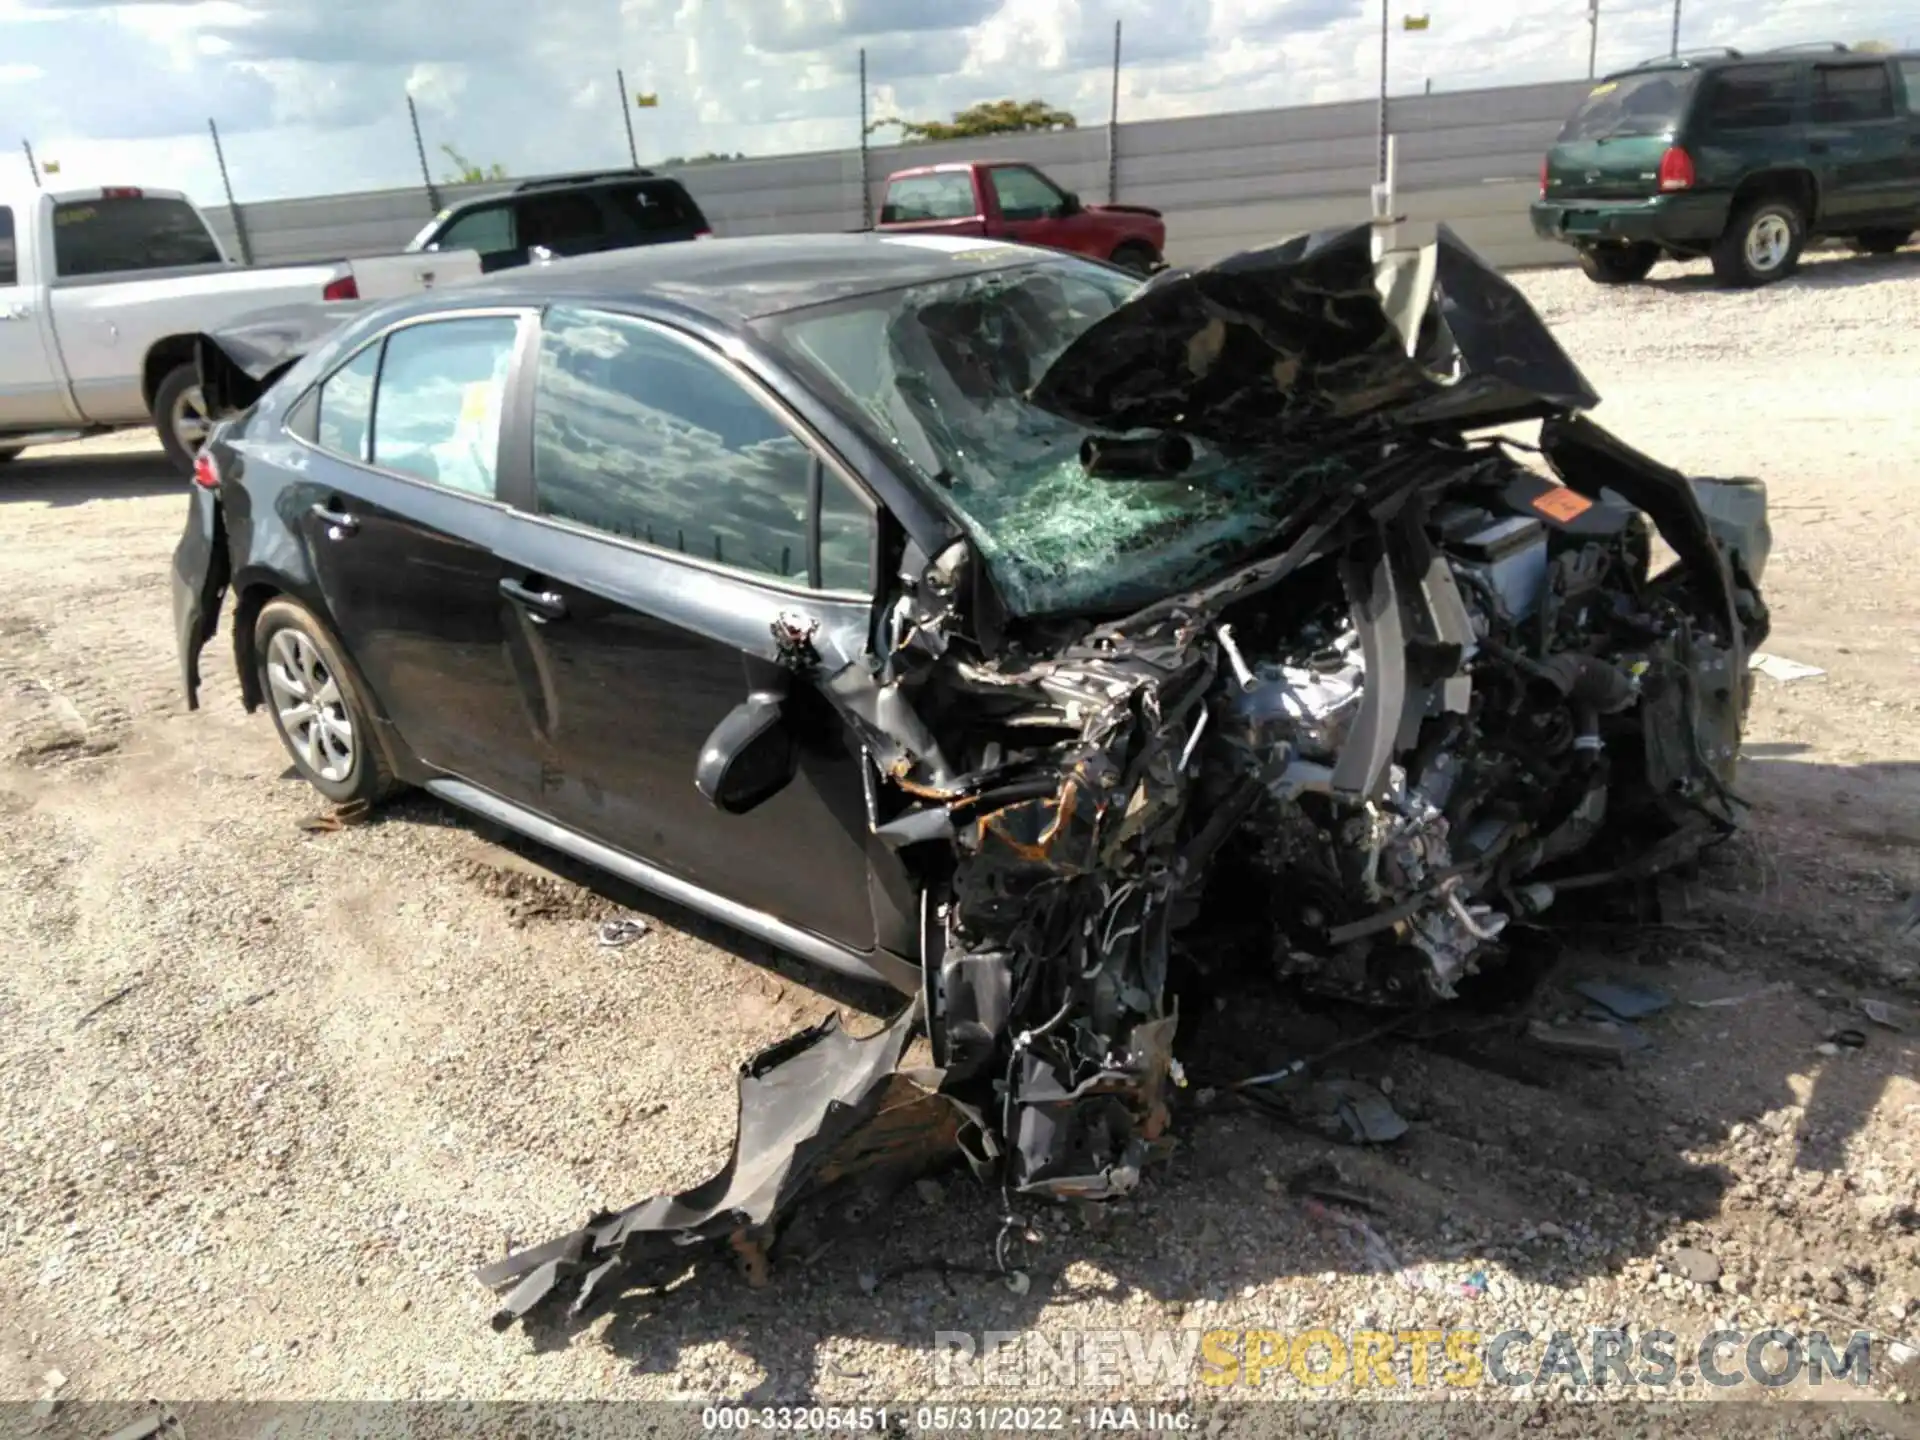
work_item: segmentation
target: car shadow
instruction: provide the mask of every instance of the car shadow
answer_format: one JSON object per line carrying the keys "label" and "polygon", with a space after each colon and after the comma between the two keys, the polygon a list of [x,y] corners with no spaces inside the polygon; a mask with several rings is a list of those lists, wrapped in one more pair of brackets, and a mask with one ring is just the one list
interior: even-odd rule
{"label": "car shadow", "polygon": [[[1848,289],[1920,276],[1920,247],[1911,246],[1894,254],[1880,256],[1857,254],[1842,249],[1807,254],[1795,274],[1766,288],[1826,290]],[[1675,293],[1725,291],[1730,294],[1751,294],[1750,290],[1724,287],[1711,273],[1690,270],[1686,273],[1650,276],[1643,284],[1654,289]]]}
{"label": "car shadow", "polygon": [[[1874,1193],[1847,1154],[1893,1082],[1914,1077],[1920,1044],[1920,940],[1889,925],[1904,890],[1920,888],[1920,763],[1836,767],[1798,762],[1788,744],[1750,750],[1739,782],[1756,815],[1748,829],[1660,887],[1656,915],[1629,908],[1536,935],[1527,983],[1450,1008],[1458,1024],[1350,1048],[1317,1072],[1384,1087],[1411,1129],[1392,1145],[1353,1146],[1234,1098],[1227,1068],[1261,1074],[1327,1048],[1329,1014],[1260,983],[1220,998],[1180,1048],[1195,1076],[1177,1101],[1174,1149],[1128,1198],[1092,1208],[1012,1201],[1036,1242],[1015,1245],[1016,1284],[993,1263],[1009,1201],[963,1171],[901,1193],[829,1249],[755,1287],[715,1258],[649,1288],[620,1287],[578,1320],[535,1312],[527,1331],[536,1350],[595,1343],[640,1373],[704,1369],[688,1352],[720,1341],[761,1368],[764,1380],[704,1389],[753,1404],[862,1393],[861,1346],[906,1347],[934,1382],[935,1333],[1032,1330],[1050,1307],[1076,1301],[1147,1302],[1148,1325],[1169,1332],[1311,1317],[1338,1327],[1354,1322],[1317,1299],[1338,1276],[1376,1274],[1420,1300],[1435,1328],[1481,1325],[1488,1284],[1543,1285],[1560,1296],[1595,1283],[1622,1287],[1636,1324],[1668,1324],[1686,1302],[1703,1318],[1752,1293],[1768,1314],[1787,1307],[1792,1268],[1803,1264],[1847,1277],[1847,1302],[1821,1306],[1820,1323],[1842,1343],[1851,1326],[1883,1333],[1885,1299],[1914,1288],[1920,1265],[1920,1213]],[[1594,1013],[1576,984],[1597,979],[1655,995],[1663,1008],[1634,1024],[1646,1047],[1602,1063],[1557,1053],[1529,1038],[1528,1021],[1556,1028]],[[1655,1260],[1679,1243],[1719,1254],[1726,1281],[1653,1287]],[[1785,1197],[1825,1187],[1848,1207],[1794,1227]],[[1835,863],[1856,896],[1849,907],[1830,898]],[[1879,808],[1864,831],[1858,795]]]}
{"label": "car shadow", "polygon": [[188,482],[176,472],[159,450],[90,453],[52,448],[26,452],[0,467],[0,504],[32,502],[58,507],[84,504],[99,500],[142,498],[185,493]]}

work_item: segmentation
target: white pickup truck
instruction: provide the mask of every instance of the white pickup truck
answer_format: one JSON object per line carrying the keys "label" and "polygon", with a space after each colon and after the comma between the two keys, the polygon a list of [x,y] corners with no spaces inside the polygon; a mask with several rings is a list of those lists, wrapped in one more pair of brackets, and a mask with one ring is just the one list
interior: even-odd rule
{"label": "white pickup truck", "polygon": [[234,264],[192,202],[175,191],[112,187],[70,191],[0,192],[0,463],[13,458],[27,445],[153,424],[171,461],[186,474],[209,425],[194,368],[194,338],[258,311],[296,302],[378,300],[479,277],[480,257],[471,250],[258,268]]}

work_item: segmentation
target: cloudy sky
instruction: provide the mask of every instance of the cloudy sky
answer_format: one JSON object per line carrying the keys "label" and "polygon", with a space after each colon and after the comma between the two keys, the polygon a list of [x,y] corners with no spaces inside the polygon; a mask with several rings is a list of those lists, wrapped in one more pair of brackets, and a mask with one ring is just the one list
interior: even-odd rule
{"label": "cloudy sky", "polygon": [[[209,203],[221,197],[206,120],[218,119],[237,195],[244,201],[404,185],[419,179],[404,97],[414,95],[437,179],[448,169],[441,144],[521,174],[625,161],[615,67],[624,67],[630,89],[658,92],[660,107],[634,113],[642,159],[715,151],[768,155],[858,143],[858,51],[867,50],[872,112],[930,119],[981,99],[1037,96],[1099,124],[1108,110],[1112,22],[1124,21],[1123,120],[1364,97],[1378,87],[1378,0],[540,0],[0,0],[1,185],[26,183],[22,139],[60,166],[59,184],[143,183],[180,188]],[[1392,87],[1397,93],[1581,76],[1587,64],[1586,0],[1394,0]],[[1814,39],[1920,41],[1920,12],[1910,0],[1683,0],[1683,45],[1760,45]],[[1600,67],[1632,62],[1667,49],[1671,0],[1601,0]],[[1402,14],[1429,14],[1427,33],[1401,32]]]}

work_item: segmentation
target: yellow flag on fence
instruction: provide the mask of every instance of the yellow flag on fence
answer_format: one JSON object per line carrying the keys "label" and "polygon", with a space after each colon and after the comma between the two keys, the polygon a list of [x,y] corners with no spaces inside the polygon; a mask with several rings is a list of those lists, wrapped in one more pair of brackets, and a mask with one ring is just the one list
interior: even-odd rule
{"label": "yellow flag on fence", "polygon": [[57,161],[46,160],[41,162],[41,169],[44,174],[52,175],[60,173],[60,163]]}
{"label": "yellow flag on fence", "polygon": [[1427,31],[1430,27],[1430,15],[1406,15],[1403,19],[1403,28],[1408,31]]}
{"label": "yellow flag on fence", "polygon": [[635,99],[636,106],[640,108],[654,108],[658,106],[659,100],[656,92],[641,92],[636,94]]}

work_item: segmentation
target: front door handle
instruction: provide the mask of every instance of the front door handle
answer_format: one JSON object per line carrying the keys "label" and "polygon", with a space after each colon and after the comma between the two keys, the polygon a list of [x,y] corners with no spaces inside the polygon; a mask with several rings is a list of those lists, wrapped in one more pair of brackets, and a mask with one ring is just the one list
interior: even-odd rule
{"label": "front door handle", "polygon": [[567,612],[563,595],[550,591],[533,589],[527,585],[510,578],[504,578],[499,583],[499,590],[505,596],[528,609],[536,622],[562,618]]}
{"label": "front door handle", "polygon": [[329,538],[340,539],[356,533],[359,528],[359,522],[356,517],[342,510],[332,509],[327,502],[315,502],[309,513],[329,527]]}

